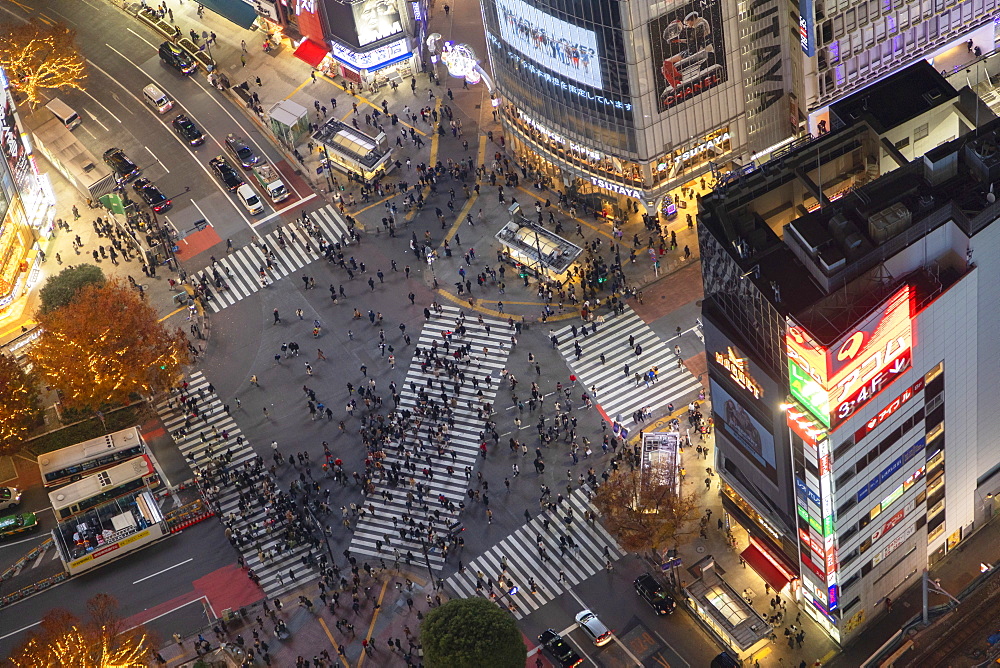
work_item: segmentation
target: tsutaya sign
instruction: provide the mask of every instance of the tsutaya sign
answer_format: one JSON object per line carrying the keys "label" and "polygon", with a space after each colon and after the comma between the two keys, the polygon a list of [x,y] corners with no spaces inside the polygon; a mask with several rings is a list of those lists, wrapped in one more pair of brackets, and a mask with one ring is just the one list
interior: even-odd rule
{"label": "tsutaya sign", "polygon": [[674,162],[677,163],[689,160],[711,149],[721,149],[723,145],[731,140],[731,133],[727,130],[715,138],[704,141],[674,157]]}
{"label": "tsutaya sign", "polygon": [[591,177],[591,180],[594,185],[600,188],[628,196],[637,199],[644,199],[644,195],[643,191],[618,184],[595,177]]}

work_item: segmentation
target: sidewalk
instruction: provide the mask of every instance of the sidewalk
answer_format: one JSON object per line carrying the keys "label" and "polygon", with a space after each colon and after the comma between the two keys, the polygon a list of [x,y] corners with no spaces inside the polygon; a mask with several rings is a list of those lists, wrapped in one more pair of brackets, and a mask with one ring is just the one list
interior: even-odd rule
{"label": "sidewalk", "polygon": [[[310,120],[319,123],[330,117],[357,121],[361,130],[374,134],[378,131],[365,123],[365,115],[384,104],[399,120],[399,126],[383,123],[390,142],[394,142],[399,129],[410,122],[405,110],[418,115],[413,127],[424,142],[420,148],[406,140],[394,148],[394,156],[401,166],[382,181],[385,186],[401,181],[417,183],[416,165],[454,165],[472,158],[475,165],[491,169],[496,154],[511,158],[501,146],[501,127],[494,119],[488,91],[484,82],[464,89],[463,80],[449,76],[441,64],[436,65],[439,84],[434,84],[432,71],[417,74],[414,92],[406,81],[394,91],[387,86],[373,93],[339,77],[318,76],[314,82],[311,67],[293,57],[291,41],[285,39],[280,49],[263,52],[261,31],[244,31],[209,11],[199,20],[196,15],[197,3],[169,3],[175,22],[185,35],[191,29],[218,34],[211,53],[234,87],[246,82],[265,110],[280,100],[291,99],[310,111]],[[509,162],[520,182],[517,188],[504,187],[505,204],[499,203],[499,189],[482,180],[478,197],[472,190],[473,180],[467,181],[471,196],[466,197],[461,183],[449,178],[439,180],[436,194],[424,189],[425,203],[419,212],[404,213],[403,196],[397,191],[364,200],[358,186],[336,171],[335,194],[326,175],[315,173],[322,155],[309,151],[307,139],[297,150],[302,162],[288,154],[288,162],[330,203],[342,198],[344,213],[355,218],[366,236],[381,236],[388,205],[397,205],[397,242],[385,251],[405,252],[408,238],[429,232],[440,257],[431,269],[413,257],[412,266],[429,287],[437,279],[440,297],[469,307],[469,291],[459,294],[455,285],[465,252],[474,247],[478,258],[470,275],[491,265],[498,245],[493,236],[508,219],[507,209],[512,197],[518,199],[526,216],[534,218],[534,202],[550,200],[563,234],[582,246],[601,240],[601,254],[608,257],[608,245],[615,243],[610,222],[571,216],[555,206],[559,195],[532,187],[530,173]],[[640,286],[697,261],[698,240],[682,214],[662,226],[665,234],[676,233],[678,250],[666,252],[656,273],[647,251],[650,235],[637,214],[622,226],[621,252],[630,286]],[[499,316],[498,300],[504,302],[503,316],[538,318],[545,306],[534,279],[526,286],[508,270],[504,295],[489,275],[483,287],[471,280],[476,311]],[[469,43],[486,65],[485,33],[477,4],[458,4],[445,16],[443,5],[432,10],[430,32]],[[421,108],[444,115],[447,111],[462,128],[453,135],[448,116],[440,116],[446,134],[436,135],[431,119],[424,123],[418,114]],[[576,317],[576,308],[567,303],[563,312],[550,315],[549,320]],[[471,226],[465,222],[468,214],[477,219],[480,208],[487,224]],[[635,263],[627,262],[635,234],[640,242]],[[246,109],[247,116],[263,129],[261,119]],[[456,191],[452,208],[447,207],[450,189]],[[446,218],[443,228],[436,218],[438,208]],[[446,240],[454,252],[448,257],[443,247]],[[573,234],[579,224],[584,234],[580,239]],[[328,112],[314,111],[317,100]],[[598,294],[603,303],[610,295],[606,291]],[[659,248],[659,238],[653,237],[653,249]],[[693,256],[684,260],[685,245]],[[231,98],[245,108],[240,99],[230,92]],[[557,294],[550,305],[556,311]]]}

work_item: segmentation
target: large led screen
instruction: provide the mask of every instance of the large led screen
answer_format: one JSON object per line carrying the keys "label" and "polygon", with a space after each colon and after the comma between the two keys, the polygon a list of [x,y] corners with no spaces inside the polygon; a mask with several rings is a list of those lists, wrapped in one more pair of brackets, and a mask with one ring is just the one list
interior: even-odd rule
{"label": "large led screen", "polygon": [[901,288],[846,335],[829,347],[819,344],[805,329],[789,319],[787,325],[786,344],[789,361],[790,392],[827,427],[834,429],[911,367],[913,338],[910,307],[912,292],[908,285]]}
{"label": "large led screen", "polygon": [[542,12],[520,0],[496,0],[496,8],[502,37],[512,47],[533,61],[550,70],[584,85],[599,89],[604,88],[598,57],[598,47],[595,33]]}
{"label": "large led screen", "polygon": [[663,112],[726,81],[727,75],[720,0],[699,0],[687,4],[653,20],[649,24],[654,83],[658,94],[658,110]]}
{"label": "large led screen", "polygon": [[353,12],[357,34],[358,44],[362,46],[403,32],[399,10],[395,0],[363,0],[352,5]]}
{"label": "large led screen", "polygon": [[710,380],[713,413],[716,417],[715,424],[716,428],[723,432],[727,439],[737,445],[770,479],[775,480],[776,470],[775,445],[772,434],[758,421],[732,396],[727,392],[714,380]]}

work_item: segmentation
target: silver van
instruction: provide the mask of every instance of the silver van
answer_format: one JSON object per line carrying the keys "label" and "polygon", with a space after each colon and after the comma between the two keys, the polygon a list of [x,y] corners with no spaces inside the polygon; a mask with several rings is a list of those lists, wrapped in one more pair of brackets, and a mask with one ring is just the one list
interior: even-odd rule
{"label": "silver van", "polygon": [[79,115],[59,98],[55,98],[46,104],[46,108],[58,119],[62,122],[67,129],[71,130],[81,123],[82,120]]}
{"label": "silver van", "polygon": [[143,97],[147,104],[156,109],[158,113],[163,114],[170,110],[173,106],[173,101],[160,89],[154,84],[149,84],[143,90]]}

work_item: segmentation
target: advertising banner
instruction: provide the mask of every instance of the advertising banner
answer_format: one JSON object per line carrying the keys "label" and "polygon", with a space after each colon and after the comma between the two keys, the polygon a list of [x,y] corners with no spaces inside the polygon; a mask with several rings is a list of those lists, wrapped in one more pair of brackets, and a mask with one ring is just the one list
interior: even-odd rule
{"label": "advertising banner", "polygon": [[399,9],[396,0],[362,0],[352,5],[352,8],[357,35],[358,45],[362,46],[403,32]]}
{"label": "advertising banner", "polygon": [[774,439],[770,431],[748,413],[746,409],[714,380],[710,380],[713,413],[716,417],[716,428],[721,431],[773,481],[776,480],[776,464]]}
{"label": "advertising banner", "polygon": [[790,392],[806,408],[827,427],[834,429],[910,368],[913,337],[910,307],[912,292],[908,285],[904,285],[849,333],[831,346],[827,347],[815,341],[808,331],[790,319],[787,324],[786,345],[789,360]]}
{"label": "advertising banner", "polygon": [[717,0],[699,0],[682,6],[655,19],[648,24],[652,54],[654,85],[659,94],[658,109],[663,112],[726,81],[728,77],[726,65],[721,3]]}
{"label": "advertising banner", "polygon": [[496,6],[501,34],[506,43],[531,60],[550,70],[584,85],[599,89],[604,87],[598,57],[597,37],[594,32],[551,16],[519,0],[497,0]]}

